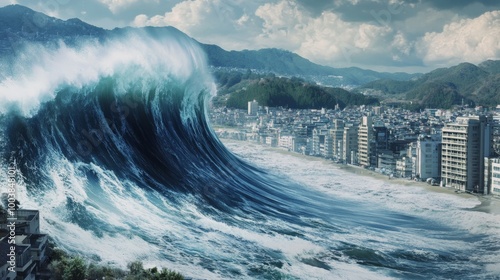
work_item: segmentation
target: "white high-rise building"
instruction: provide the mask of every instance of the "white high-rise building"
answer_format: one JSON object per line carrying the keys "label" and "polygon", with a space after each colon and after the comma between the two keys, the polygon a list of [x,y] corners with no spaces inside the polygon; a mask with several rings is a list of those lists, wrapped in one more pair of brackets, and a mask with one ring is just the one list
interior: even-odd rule
{"label": "white high-rise building", "polygon": [[485,174],[484,172],[485,180],[485,189],[482,193],[487,194],[500,195],[500,158],[485,158]]}
{"label": "white high-rise building", "polygon": [[489,157],[492,150],[492,124],[491,120],[484,116],[478,117],[461,117],[457,118],[456,122],[448,124],[443,128],[442,135],[442,164],[441,181],[444,186],[452,187],[464,191],[484,192],[484,173],[485,157]]}
{"label": "white high-rise building", "polygon": [[257,115],[257,114],[259,107],[258,102],[255,100],[248,102],[248,115]]}
{"label": "white high-rise building", "polygon": [[[312,155],[317,156],[325,156],[325,137],[328,137],[327,132],[329,132],[325,129],[319,128],[315,128],[313,131],[311,156]],[[327,140],[327,144],[331,144],[331,140]],[[331,146],[326,148],[331,150]]]}
{"label": "white high-rise building", "polygon": [[371,146],[370,148],[373,135],[372,120],[371,116],[364,116],[358,130],[358,161],[359,165],[364,166],[370,166]]}
{"label": "white high-rise building", "polygon": [[439,178],[441,175],[441,135],[436,134],[431,136],[425,135],[420,135],[417,142],[416,151],[415,174],[416,177],[425,180],[428,178]]}

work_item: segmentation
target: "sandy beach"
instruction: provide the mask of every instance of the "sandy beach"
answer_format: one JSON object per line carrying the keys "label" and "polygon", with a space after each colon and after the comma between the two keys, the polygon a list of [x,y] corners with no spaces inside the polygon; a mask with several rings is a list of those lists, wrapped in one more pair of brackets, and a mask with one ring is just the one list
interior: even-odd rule
{"label": "sandy beach", "polygon": [[[400,178],[390,178],[386,175],[382,174],[356,166],[336,163],[330,160],[318,157],[308,156],[288,151],[281,148],[276,148],[263,145],[264,150],[290,155],[302,159],[300,160],[316,161],[320,161],[325,164],[331,165],[334,168],[361,176],[367,176],[371,178],[384,181],[384,182],[396,185],[409,186],[418,186],[432,192],[447,194],[461,197],[462,198],[474,200],[478,200],[481,204],[468,210],[472,211],[478,211],[498,215],[500,216],[500,197],[488,195],[487,196],[456,192],[454,188],[446,188],[438,186],[432,186],[424,182],[417,182],[412,180]],[[224,139],[220,139],[224,142],[238,143],[254,145],[261,145],[259,144],[250,142]]]}

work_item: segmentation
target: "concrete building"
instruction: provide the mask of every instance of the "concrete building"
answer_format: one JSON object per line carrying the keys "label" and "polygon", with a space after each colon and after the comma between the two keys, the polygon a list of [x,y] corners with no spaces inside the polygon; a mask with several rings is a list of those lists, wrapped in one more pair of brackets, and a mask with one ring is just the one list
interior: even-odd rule
{"label": "concrete building", "polygon": [[16,275],[17,276],[15,271],[13,272],[9,271],[9,263],[8,263],[10,259],[7,255],[9,253],[11,245],[7,243],[7,239],[6,237],[2,239],[0,239],[0,253],[1,251],[0,258],[0,280],[12,280],[16,279]]}
{"label": "concrete building", "polygon": [[377,162],[376,166],[377,168],[385,173],[390,174],[394,174],[396,170],[397,159],[392,151],[388,150],[381,150],[383,151],[379,151],[379,153],[377,156]]}
{"label": "concrete building", "polygon": [[[35,210],[28,210],[20,209],[15,211],[16,220],[15,239],[15,247],[16,263],[15,272],[5,271],[5,267],[4,263],[0,264],[0,279],[12,279],[33,280],[42,278],[41,268],[45,267],[47,259],[46,250],[48,243],[48,236],[40,233],[39,211]],[[10,248],[8,241],[7,229],[4,220],[0,224],[0,233],[3,233],[0,237],[0,251],[3,252],[5,248]],[[0,260],[5,260],[1,255]]]}
{"label": "concrete building", "polygon": [[[36,234],[40,234],[40,223],[39,212],[36,210],[31,210],[19,209],[15,210],[16,218],[17,218],[16,223],[16,235]],[[7,230],[7,226],[2,223],[0,226],[0,230]]]}
{"label": "concrete building", "polygon": [[484,173],[485,181],[485,188],[484,193],[487,194],[500,195],[500,158],[486,158],[484,159],[485,163],[485,175]]}
{"label": "concrete building", "polygon": [[441,175],[441,135],[436,134],[431,136],[427,135],[420,135],[416,145],[415,175],[415,177],[420,179],[425,180],[429,178],[439,178]]}
{"label": "concrete building", "polygon": [[248,102],[248,115],[257,115],[257,114],[259,107],[258,102],[255,100]]}
{"label": "concrete building", "polygon": [[447,123],[442,132],[442,170],[441,174],[442,180],[442,185],[449,187],[453,187],[459,190],[483,193],[485,185],[484,182],[484,158],[489,157],[492,150],[492,121],[483,115],[478,117],[458,117],[455,123]]}
{"label": "concrete building", "polygon": [[363,116],[362,119],[361,124],[358,131],[358,161],[359,165],[364,166],[371,166],[371,149],[373,133],[372,124],[372,120],[371,116]]}
{"label": "concrete building", "polygon": [[378,116],[382,114],[384,111],[384,109],[383,108],[379,106],[375,106],[374,108],[373,106],[373,111],[374,115]]}
{"label": "concrete building", "polygon": [[[380,168],[384,167],[379,165],[380,160],[379,157],[387,157],[388,152],[389,136],[389,132],[382,122],[378,122],[373,125],[373,139],[371,147],[370,160],[370,165]],[[394,160],[394,167],[395,165],[395,158]]]}
{"label": "concrete building", "polygon": [[396,173],[397,177],[405,178],[409,178],[412,176],[413,162],[411,157],[410,157],[405,156],[400,159],[396,161]]}
{"label": "concrete building", "polygon": [[331,156],[337,159],[341,159],[344,152],[343,153],[344,147],[343,142],[344,130],[345,126],[343,121],[339,119],[335,119],[332,124],[332,128],[330,131],[330,135],[332,139],[332,147],[333,151]]}
{"label": "concrete building", "polygon": [[331,134],[329,135],[325,135],[324,142],[324,147],[322,151],[320,151],[322,156],[328,159],[329,159],[333,158],[334,154],[334,139]]}
{"label": "concrete building", "polygon": [[277,138],[273,136],[270,136],[265,138],[265,144],[270,146],[273,147],[277,147],[278,145],[278,140]]}
{"label": "concrete building", "polygon": [[343,148],[342,153],[343,151],[342,160],[345,162],[349,164],[357,164],[358,144],[358,127],[353,125],[349,125],[344,127],[343,140]]}
{"label": "concrete building", "polygon": [[319,128],[315,128],[314,130],[313,128],[312,145],[312,149],[310,154],[314,156],[320,156],[324,154],[325,152],[325,138],[327,135],[327,130],[325,129]]}
{"label": "concrete building", "polygon": [[30,244],[25,242],[26,236],[16,236],[16,248],[15,246],[16,252],[16,271],[17,279],[30,280],[35,280],[36,268],[36,264],[32,257],[31,252],[31,248]]}
{"label": "concrete building", "polygon": [[293,151],[293,144],[295,136],[287,135],[280,135],[278,143],[278,146],[286,149],[290,151]]}
{"label": "concrete building", "polygon": [[292,151],[299,153],[304,153],[306,149],[307,145],[307,138],[303,137],[295,136],[292,139]]}
{"label": "concrete building", "polygon": [[313,143],[312,139],[307,137],[305,146],[301,149],[301,153],[305,155],[312,155]]}

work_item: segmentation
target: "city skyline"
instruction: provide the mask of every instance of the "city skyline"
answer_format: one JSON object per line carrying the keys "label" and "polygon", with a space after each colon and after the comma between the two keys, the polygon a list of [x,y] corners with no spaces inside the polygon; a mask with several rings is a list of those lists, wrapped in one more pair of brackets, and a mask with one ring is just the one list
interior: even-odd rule
{"label": "city skyline", "polygon": [[[330,159],[338,163],[350,164],[373,170],[390,176],[420,180],[456,189],[461,192],[475,192],[483,194],[499,194],[500,182],[494,172],[500,172],[498,157],[498,128],[499,113],[497,110],[488,110],[480,107],[472,108],[465,106],[457,107],[453,110],[427,109],[421,112],[413,112],[400,108],[373,106],[348,107],[343,110],[287,109],[266,107],[258,113],[254,109],[250,114],[250,105],[255,102],[249,102],[249,110],[246,116],[236,109],[225,109],[220,113],[216,108],[211,115],[212,120],[216,125],[222,125],[222,130],[218,129],[218,137],[253,141],[273,147],[281,147],[293,152]],[[238,132],[229,134],[223,130],[227,127],[239,128]]]}

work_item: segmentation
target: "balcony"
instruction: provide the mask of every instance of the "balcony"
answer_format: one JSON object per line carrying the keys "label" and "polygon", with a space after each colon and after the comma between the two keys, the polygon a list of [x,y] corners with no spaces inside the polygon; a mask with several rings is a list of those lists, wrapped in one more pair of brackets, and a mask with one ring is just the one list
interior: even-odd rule
{"label": "balcony", "polygon": [[467,145],[467,140],[457,140],[447,139],[443,138],[442,143],[443,145],[448,144],[463,145]]}
{"label": "balcony", "polygon": [[444,155],[445,152],[455,152],[459,153],[457,152],[464,153],[464,155],[467,151],[467,149],[463,148],[449,147],[445,147],[443,146],[442,150]]}
{"label": "balcony", "polygon": [[443,167],[446,166],[451,166],[457,168],[463,169],[467,169],[467,164],[463,162],[459,161],[455,161],[447,160],[443,159],[441,162]]}
{"label": "balcony", "polygon": [[467,131],[467,127],[465,126],[457,126],[456,124],[452,124],[452,125],[445,126],[442,131],[443,131],[443,134],[449,132],[449,133],[460,132],[465,132]]}
{"label": "balcony", "polygon": [[460,165],[466,166],[467,164],[467,160],[464,158],[458,158],[443,156],[442,158],[442,162],[445,163],[458,164],[462,164]]}

